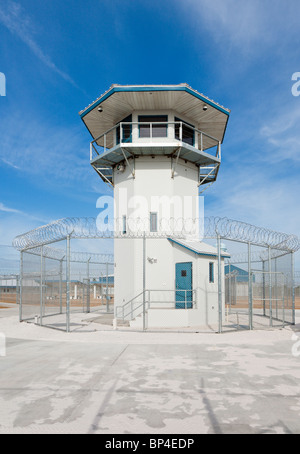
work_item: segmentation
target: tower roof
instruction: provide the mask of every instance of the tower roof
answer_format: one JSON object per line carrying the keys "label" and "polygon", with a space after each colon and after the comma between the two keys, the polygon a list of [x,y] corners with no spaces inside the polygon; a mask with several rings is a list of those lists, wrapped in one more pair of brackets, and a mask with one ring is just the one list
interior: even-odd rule
{"label": "tower roof", "polygon": [[[97,138],[136,110],[151,110],[156,111],[171,110],[175,111],[178,115],[183,115],[191,121],[198,129],[222,142],[228,121],[230,110],[224,107],[195,90],[185,83],[177,85],[122,85],[114,84],[108,90],[79,113],[80,116],[94,139]],[[102,110],[101,114],[98,110],[101,105]],[[202,108],[207,105],[206,111]]]}
{"label": "tower roof", "polygon": [[[208,244],[201,241],[186,240],[176,239],[169,237],[168,240],[175,244],[188,250],[198,255],[205,256],[217,257],[218,255],[218,250],[214,247]],[[226,252],[222,251],[221,253],[221,257],[224,258],[230,258],[230,254]]]}

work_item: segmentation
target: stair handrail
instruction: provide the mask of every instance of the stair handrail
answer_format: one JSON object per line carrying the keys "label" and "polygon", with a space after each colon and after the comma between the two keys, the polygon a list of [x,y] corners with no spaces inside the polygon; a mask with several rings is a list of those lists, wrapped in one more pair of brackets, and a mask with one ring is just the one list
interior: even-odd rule
{"label": "stair handrail", "polygon": [[[121,306],[115,306],[115,318],[120,318],[124,321],[125,320],[125,316],[130,316],[130,319],[133,320],[132,313],[141,306],[143,306],[143,302],[142,304],[135,308],[132,307],[134,300],[144,295],[144,292],[146,295],[147,290],[143,290],[143,291],[128,301],[128,302]],[[129,306],[131,306],[131,310],[126,314],[125,313],[125,309]],[[118,310],[121,309],[122,309],[122,317],[118,317]]]}

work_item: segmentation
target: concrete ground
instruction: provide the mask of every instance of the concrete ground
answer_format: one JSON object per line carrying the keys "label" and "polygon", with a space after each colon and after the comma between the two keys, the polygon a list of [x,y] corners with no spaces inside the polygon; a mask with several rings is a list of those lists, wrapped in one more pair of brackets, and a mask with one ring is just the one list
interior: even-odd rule
{"label": "concrete ground", "polygon": [[146,333],[84,330],[80,332],[65,333],[25,323],[19,324],[16,307],[0,310],[0,332],[6,336],[6,356],[0,357],[0,433],[48,433],[159,434],[240,433],[300,433],[300,325],[290,328],[261,331],[244,331],[223,334],[185,333]]}

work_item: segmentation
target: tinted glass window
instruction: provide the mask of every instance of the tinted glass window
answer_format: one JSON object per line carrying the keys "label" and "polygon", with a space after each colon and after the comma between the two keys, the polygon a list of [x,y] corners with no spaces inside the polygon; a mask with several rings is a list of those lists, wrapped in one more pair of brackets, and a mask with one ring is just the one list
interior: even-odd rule
{"label": "tinted glass window", "polygon": [[163,123],[162,124],[152,124],[152,136],[153,138],[158,137],[167,137],[167,124],[163,124],[165,122],[169,121],[168,120],[168,116],[164,115],[159,116],[155,116],[149,115],[151,116],[139,116],[138,118],[138,122],[141,123],[145,123],[145,125],[139,124],[139,137],[144,138],[151,137],[151,132],[150,123],[156,123],[158,122]]}
{"label": "tinted glass window", "polygon": [[209,281],[210,283],[214,283],[214,264],[215,263],[211,262],[209,264]]}

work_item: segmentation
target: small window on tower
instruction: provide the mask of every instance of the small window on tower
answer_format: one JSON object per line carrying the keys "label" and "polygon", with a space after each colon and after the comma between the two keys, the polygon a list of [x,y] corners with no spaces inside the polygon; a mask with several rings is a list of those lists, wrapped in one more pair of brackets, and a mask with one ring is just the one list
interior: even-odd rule
{"label": "small window on tower", "polygon": [[209,283],[214,283],[214,264],[215,263],[211,262],[209,264]]}
{"label": "small window on tower", "polygon": [[157,213],[153,212],[151,212],[150,215],[150,232],[157,232]]}
{"label": "small window on tower", "polygon": [[122,219],[123,223],[122,228],[122,233],[125,234],[127,233],[127,219],[125,214]]}

